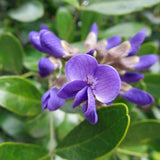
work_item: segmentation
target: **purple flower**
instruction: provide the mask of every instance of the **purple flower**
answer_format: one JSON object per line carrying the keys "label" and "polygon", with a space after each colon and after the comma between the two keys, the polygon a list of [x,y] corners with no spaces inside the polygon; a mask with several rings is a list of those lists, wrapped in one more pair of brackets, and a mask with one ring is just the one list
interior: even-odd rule
{"label": "purple flower", "polygon": [[132,69],[133,67],[134,69],[139,71],[144,70],[149,68],[158,61],[158,56],[154,54],[150,54],[152,55],[145,55],[138,57],[139,59],[140,60],[136,63],[132,65]]}
{"label": "purple flower", "polygon": [[73,104],[73,108],[79,105],[85,101],[86,103],[82,106],[82,110],[86,118],[93,124],[97,123],[98,118],[97,115],[95,102],[95,98],[102,103],[108,103],[115,99],[120,89],[120,79],[118,74],[116,70],[112,67],[108,65],[99,65],[94,57],[86,54],[84,55],[78,55],[73,57],[66,63],[65,70],[66,76],[69,82],[63,85],[60,89],[58,93],[58,96],[65,99],[69,99],[75,97]]}
{"label": "purple flower", "polygon": [[126,71],[123,75],[120,76],[122,81],[129,83],[132,83],[137,82],[144,78],[143,74],[135,72]]}
{"label": "purple flower", "polygon": [[64,104],[65,100],[57,96],[58,89],[56,88],[55,88],[48,90],[42,97],[41,101],[42,105],[42,110],[48,109],[49,111],[53,111],[58,109],[59,108]]}
{"label": "purple flower", "polygon": [[139,89],[132,87],[131,86],[128,90],[124,91],[120,91],[120,95],[124,98],[132,103],[139,105],[149,105],[153,103],[154,102],[154,98],[148,93]]}
{"label": "purple flower", "polygon": [[143,29],[141,30],[133,37],[129,40],[129,42],[131,45],[131,47],[128,51],[128,55],[131,56],[135,55],[138,51],[140,47],[140,46],[143,42],[145,38],[146,34],[146,29]]}
{"label": "purple flower", "polygon": [[38,65],[38,72],[40,76],[44,78],[50,75],[53,70],[57,68],[57,64],[54,64],[50,58],[44,57],[40,59]]}
{"label": "purple flower", "polygon": [[63,47],[63,45],[61,41],[57,36],[47,29],[46,30],[45,26],[43,26],[41,27],[45,29],[41,29],[40,33],[35,31],[30,32],[29,37],[30,41],[35,48],[41,52],[47,53],[48,54],[57,58],[60,58],[64,56],[69,54]]}
{"label": "purple flower", "polygon": [[111,37],[106,40],[107,43],[106,44],[105,49],[110,49],[116,46],[120,43],[122,39],[121,36],[117,35],[112,37]]}
{"label": "purple flower", "polygon": [[90,31],[85,41],[85,46],[86,52],[88,52],[93,49],[95,49],[97,41],[98,29],[98,27],[96,23],[95,23],[91,26]]}

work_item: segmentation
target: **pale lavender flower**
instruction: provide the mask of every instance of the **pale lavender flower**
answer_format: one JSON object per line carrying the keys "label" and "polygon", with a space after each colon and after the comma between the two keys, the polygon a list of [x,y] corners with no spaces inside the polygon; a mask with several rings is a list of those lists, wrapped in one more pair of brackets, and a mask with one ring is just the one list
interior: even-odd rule
{"label": "pale lavender flower", "polygon": [[84,102],[86,103],[81,107],[86,118],[93,124],[97,123],[98,118],[97,115],[96,109],[95,98],[102,103],[108,103],[115,99],[119,92],[120,88],[120,79],[118,74],[116,70],[112,67],[108,65],[99,65],[94,57],[86,54],[84,55],[78,55],[73,57],[66,63],[65,70],[66,76],[69,82],[63,85],[60,89],[58,93],[58,96],[65,99],[69,99],[75,97],[73,104],[73,108],[79,105]]}

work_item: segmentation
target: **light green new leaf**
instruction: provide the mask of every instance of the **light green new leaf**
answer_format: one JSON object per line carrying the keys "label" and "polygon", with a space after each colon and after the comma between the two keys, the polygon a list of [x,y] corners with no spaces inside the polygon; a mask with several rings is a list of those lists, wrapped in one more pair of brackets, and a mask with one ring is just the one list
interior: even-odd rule
{"label": "light green new leaf", "polygon": [[147,29],[147,31],[146,35],[149,36],[151,33],[151,29],[146,25],[142,23],[130,22],[126,22],[128,23],[123,23],[113,26],[112,27],[107,29],[104,31],[100,31],[98,36],[99,36],[100,39],[104,38],[108,38],[113,36],[115,35],[119,35],[127,39],[132,37],[133,36],[142,29],[145,28]]}
{"label": "light green new leaf", "polygon": [[103,2],[92,4],[84,9],[86,10],[93,11],[106,15],[123,15],[138,11],[143,10],[145,8],[149,8],[159,3],[160,3],[160,0],[129,0],[131,1],[126,0],[123,0],[119,1],[111,1]]}
{"label": "light green new leaf", "polygon": [[58,32],[60,38],[64,40],[66,40],[70,42],[74,37],[75,24],[73,24],[73,18],[72,16],[66,8],[61,8],[57,11],[56,16],[56,25]]}
{"label": "light green new leaf", "polygon": [[21,143],[7,142],[9,143],[4,143],[0,144],[0,159],[3,160],[41,160],[39,159],[46,155],[47,155],[46,149],[45,151],[42,147],[36,145],[30,144]]}
{"label": "light green new leaf", "polygon": [[10,76],[6,77],[1,77],[0,80],[0,106],[4,107],[4,108],[9,110],[20,115],[28,116],[32,116],[37,114],[40,113],[41,109],[41,102],[40,100],[42,95],[41,94],[34,85],[27,80],[19,77]]}
{"label": "light green new leaf", "polygon": [[23,4],[20,6],[18,7],[20,8],[12,9],[9,11],[9,15],[11,18],[21,22],[29,22],[34,21],[38,19],[43,16],[44,12],[44,9],[42,3],[38,1],[31,1],[33,2],[28,2]]}
{"label": "light green new leaf", "polygon": [[92,160],[99,157],[103,156],[113,151],[120,144],[124,137],[127,131],[129,124],[129,118],[128,113],[127,106],[123,104],[116,104],[107,107],[103,107],[98,110],[98,123],[94,125],[90,124],[87,120],[84,121],[78,126],[70,132],[58,146],[56,150],[56,153],[64,158],[66,158],[72,160]]}
{"label": "light green new leaf", "polygon": [[18,39],[13,35],[9,33],[3,33],[1,34],[0,35],[0,63],[1,67],[0,68],[3,70],[12,72],[17,73],[21,73],[23,66],[23,57],[24,53],[23,52],[23,48]]}
{"label": "light green new leaf", "polygon": [[145,74],[143,81],[146,83],[146,88],[148,93],[149,92],[153,97],[157,98],[160,98],[159,91],[160,93],[160,74]]}
{"label": "light green new leaf", "polygon": [[122,146],[129,146],[140,145],[151,142],[156,139],[160,139],[160,121],[156,120],[142,120],[144,121],[140,121],[132,125],[131,125],[123,142],[122,141]]}

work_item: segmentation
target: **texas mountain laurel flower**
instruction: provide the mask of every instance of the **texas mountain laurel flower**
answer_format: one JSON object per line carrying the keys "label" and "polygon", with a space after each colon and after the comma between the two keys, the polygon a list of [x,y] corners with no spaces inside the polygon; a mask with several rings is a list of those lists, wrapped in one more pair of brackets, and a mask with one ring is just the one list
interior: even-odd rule
{"label": "texas mountain laurel flower", "polygon": [[74,47],[67,42],[58,38],[55,34],[51,32],[45,24],[42,24],[39,32],[35,31],[30,32],[29,37],[30,41],[35,48],[41,52],[45,53],[48,57],[41,58],[38,65],[38,73],[43,78],[49,77],[57,69],[63,69],[62,64],[65,64],[65,74],[66,78],[62,75],[58,75],[50,88],[43,96],[41,100],[42,102],[42,109],[46,109],[53,111],[59,108],[69,99],[74,98],[72,107],[82,106],[82,111],[87,120],[92,124],[98,123],[97,108],[106,105],[111,104],[112,102],[118,95],[135,104],[140,105],[151,105],[154,101],[153,97],[147,92],[131,86],[130,83],[135,83],[143,79],[144,75],[140,72],[152,66],[158,59],[158,56],[154,54],[139,56],[136,55],[145,38],[146,33],[146,29],[140,30],[137,34],[127,41],[120,43],[122,39],[121,36],[117,35],[104,40],[97,41],[98,33],[98,27],[95,22],[91,27],[87,37],[84,43],[85,54],[82,54],[79,49]]}

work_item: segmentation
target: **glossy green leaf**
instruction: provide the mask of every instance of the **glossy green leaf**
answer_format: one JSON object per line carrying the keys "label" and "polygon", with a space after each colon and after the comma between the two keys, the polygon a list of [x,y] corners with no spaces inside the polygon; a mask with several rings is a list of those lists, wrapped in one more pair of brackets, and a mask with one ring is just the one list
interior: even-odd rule
{"label": "glossy green leaf", "polygon": [[151,31],[150,26],[149,28],[146,24],[134,22],[128,22],[124,23],[121,23],[111,27],[112,28],[109,28],[104,31],[100,31],[99,33],[99,37],[100,39],[103,38],[108,38],[115,35],[120,35],[125,38],[127,39],[132,37],[133,36],[142,29],[145,28],[147,29],[147,34],[145,35],[149,36],[151,33]]}
{"label": "glossy green leaf", "polygon": [[129,118],[128,113],[127,106],[123,104],[116,104],[114,105],[100,108],[98,111],[98,123],[94,125],[92,125],[86,120],[84,121],[67,135],[58,146],[56,150],[56,153],[64,158],[67,158],[71,160],[92,160],[99,157],[103,156],[111,152],[120,144],[124,137],[127,131],[129,124]]}
{"label": "glossy green leaf", "polygon": [[38,65],[39,59],[43,57],[44,55],[44,54],[38,51],[34,48],[32,47],[28,47],[26,50],[26,52],[24,58],[24,66],[28,69],[34,71],[36,71],[37,73],[38,69]]}
{"label": "glossy green leaf", "polygon": [[1,77],[0,80],[0,105],[8,110],[18,114],[28,116],[32,116],[37,114],[40,113],[41,109],[41,102],[40,100],[42,95],[41,94],[34,85],[27,80],[19,77],[9,76],[5,76],[7,77]]}
{"label": "glossy green leaf", "polygon": [[7,142],[9,143],[4,143],[0,144],[0,159],[5,160],[40,160],[43,156],[47,155],[47,151],[42,148],[36,145],[31,144],[17,143],[11,142]]}
{"label": "glossy green leaf", "polygon": [[149,8],[159,3],[160,3],[160,0],[132,0],[130,1],[126,0],[123,0],[119,1],[113,1],[103,2],[92,4],[84,9],[87,9],[85,10],[93,11],[106,15],[123,15],[138,11],[139,11],[145,8]]}
{"label": "glossy green leaf", "polygon": [[25,3],[21,5],[17,8],[16,9],[12,9],[9,11],[9,15],[11,18],[21,22],[29,22],[34,21],[38,19],[43,16],[44,12],[44,9],[42,3],[38,1],[32,1]]}
{"label": "glossy green leaf", "polygon": [[137,54],[138,56],[142,55],[153,54],[157,53],[158,48],[153,44],[155,43],[149,42],[142,44],[138,53]]}
{"label": "glossy green leaf", "polygon": [[145,121],[140,121],[132,125],[131,125],[123,142],[122,141],[122,146],[129,146],[140,145],[151,142],[152,141],[156,139],[159,139],[160,137],[160,121],[156,120],[143,120]]}
{"label": "glossy green leaf", "polygon": [[3,70],[12,72],[17,73],[21,73],[23,66],[23,50],[22,46],[17,38],[13,35],[9,33],[3,33],[1,34],[0,35],[0,64],[2,65],[1,67]]}
{"label": "glossy green leaf", "polygon": [[56,16],[56,25],[58,32],[59,36],[61,39],[69,41],[69,42],[73,40],[74,36],[75,24],[73,24],[73,18],[69,12],[66,8],[61,8],[57,11]]}
{"label": "glossy green leaf", "polygon": [[145,74],[143,81],[145,82],[146,86],[146,88],[147,92],[148,92],[153,96],[156,98],[160,98],[159,92],[160,90],[160,74]]}
{"label": "glossy green leaf", "polygon": [[87,36],[89,32],[90,28],[94,22],[98,22],[96,23],[99,24],[101,17],[102,16],[98,13],[96,13],[88,11],[83,11],[82,14],[81,19],[82,23],[81,32],[81,37],[83,41]]}
{"label": "glossy green leaf", "polygon": [[35,138],[38,138],[43,137],[47,135],[49,135],[49,113],[44,111],[41,114],[33,118],[26,121],[26,129],[31,136]]}

